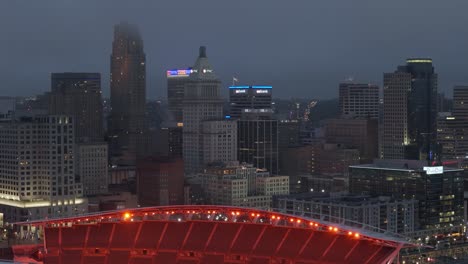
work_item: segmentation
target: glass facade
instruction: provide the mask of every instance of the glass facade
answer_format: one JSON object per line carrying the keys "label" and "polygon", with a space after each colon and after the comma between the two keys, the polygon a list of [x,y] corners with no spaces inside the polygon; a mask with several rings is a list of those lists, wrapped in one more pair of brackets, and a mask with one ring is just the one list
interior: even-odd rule
{"label": "glass facade", "polygon": [[356,166],[350,166],[350,192],[354,194],[365,194],[375,196],[385,195],[398,199],[415,199],[419,201],[419,220],[421,229],[430,229],[455,225],[459,225],[463,223],[463,170],[454,169],[445,171],[441,174],[427,174],[422,168],[419,170],[402,170]]}

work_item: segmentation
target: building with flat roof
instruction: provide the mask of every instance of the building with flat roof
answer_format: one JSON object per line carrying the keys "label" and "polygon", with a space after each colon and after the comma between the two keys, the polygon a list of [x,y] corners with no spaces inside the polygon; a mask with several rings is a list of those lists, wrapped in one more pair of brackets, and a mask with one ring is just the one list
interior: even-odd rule
{"label": "building with flat roof", "polygon": [[339,104],[341,116],[343,117],[347,116],[355,118],[363,118],[378,119],[379,113],[379,88],[377,85],[364,83],[347,82],[339,83]]}
{"label": "building with flat roof", "polygon": [[103,115],[103,111],[101,83],[101,77],[100,73],[86,73],[67,72],[63,73],[51,73],[51,89],[49,95],[49,114],[58,115],[67,115],[75,118],[75,141],[78,143],[93,142],[104,142]]}
{"label": "building with flat roof", "polygon": [[419,221],[422,229],[437,229],[446,227],[459,226],[463,223],[464,175],[462,169],[457,169],[440,166],[427,166],[427,161],[409,160],[375,160],[373,164],[358,165],[350,166],[349,187],[350,193],[358,195],[385,196],[389,196],[396,199],[414,199],[419,201]]}
{"label": "building with flat roof", "polygon": [[348,148],[354,148],[359,150],[360,160],[364,162],[372,162],[372,160],[379,157],[378,146],[379,141],[378,138],[379,134],[378,127],[378,119],[329,119],[325,121],[325,141],[328,143],[340,144]]}
{"label": "building with flat roof", "polygon": [[322,193],[315,193],[309,192],[307,193],[295,194],[287,196],[280,196],[276,198],[274,202],[274,210],[288,214],[305,216],[314,219],[318,219],[334,223],[338,223],[359,228],[375,231],[381,230],[390,233],[407,235],[413,233],[418,227],[418,201],[413,199],[401,199],[397,200],[390,197],[381,196],[379,197],[373,197],[365,195],[357,195]]}
{"label": "building with flat roof", "polygon": [[190,179],[192,184],[200,184],[206,196],[208,201],[214,204],[225,205],[253,207],[267,209],[271,208],[272,196],[289,194],[289,176],[272,176],[267,171],[259,169],[250,164],[234,162],[229,163],[216,163],[207,167],[204,172],[199,174],[194,179]]}
{"label": "building with flat roof", "polygon": [[0,122],[0,172],[0,211],[3,215],[4,221],[8,223],[38,219],[74,216],[87,212],[87,200],[82,197],[82,185],[74,180],[77,170],[75,162],[74,133],[74,123],[73,118],[61,115],[51,115]]}
{"label": "building with flat roof", "polygon": [[410,159],[431,161],[436,160],[437,156],[436,132],[437,102],[437,73],[435,73],[431,59],[419,58],[407,59],[406,65],[398,67],[394,73],[384,73],[383,102],[383,114],[381,146],[382,158],[387,159]]}
{"label": "building with flat roof", "polygon": [[272,86],[260,85],[253,85],[249,86],[229,86],[230,115],[232,119],[237,119],[241,118],[243,109],[272,109]]}
{"label": "building with flat roof", "polygon": [[182,122],[183,116],[183,108],[184,92],[185,86],[188,80],[190,75],[193,71],[191,67],[186,69],[174,69],[166,71],[167,85],[167,95],[168,101],[169,119],[176,122]]}
{"label": "building with flat roof", "polygon": [[139,206],[154,206],[179,205],[184,203],[184,171],[183,160],[179,158],[165,157],[149,157],[138,161],[137,162],[136,170],[137,186],[137,194]]}

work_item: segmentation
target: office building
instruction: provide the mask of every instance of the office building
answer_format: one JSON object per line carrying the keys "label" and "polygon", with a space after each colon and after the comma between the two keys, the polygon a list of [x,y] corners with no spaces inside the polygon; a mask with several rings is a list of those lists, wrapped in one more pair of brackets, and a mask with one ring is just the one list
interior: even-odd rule
{"label": "office building", "polygon": [[155,138],[155,147],[154,151],[157,156],[167,156],[175,158],[183,158],[183,150],[182,152],[183,145],[182,141],[183,137],[183,123],[165,122],[161,124],[161,128],[156,132],[157,136]]}
{"label": "office building", "polygon": [[277,175],[279,172],[278,127],[278,121],[271,118],[271,110],[265,109],[244,109],[243,116],[238,122],[238,130],[237,134],[238,138],[238,161],[252,164],[258,168],[267,170],[273,175]]}
{"label": "office building", "polygon": [[354,148],[359,150],[360,157],[361,161],[367,162],[372,162],[372,160],[379,157],[378,152],[378,120],[374,119],[354,119],[342,118],[340,119],[329,119],[325,121],[325,141],[328,143],[339,144],[349,148]]}
{"label": "office building", "polygon": [[306,193],[278,197],[274,202],[274,210],[283,213],[303,216],[314,219],[318,219],[330,222],[364,229],[376,232],[380,232],[384,231],[390,233],[411,236],[418,227],[418,201],[413,199],[401,199],[399,200],[384,196],[378,197],[374,197],[363,195],[349,195],[325,193],[314,193],[310,192]]}
{"label": "office building", "polygon": [[4,221],[10,223],[38,219],[73,216],[87,212],[87,202],[82,197],[82,189],[81,184],[75,182],[76,166],[74,162],[74,127],[73,118],[65,116],[54,116],[37,116],[33,118],[25,118],[18,120],[11,120],[0,123],[0,179],[2,183],[0,187],[0,210],[3,214]]}
{"label": "office building", "polygon": [[73,117],[75,121],[75,139],[77,143],[90,142],[101,142],[104,140],[103,121],[103,112],[101,84],[101,77],[99,73],[73,73],[52,73],[51,78],[51,90],[49,94],[49,114],[56,115],[65,115]]}
{"label": "office building", "polygon": [[167,85],[167,96],[168,100],[169,120],[177,122],[182,122],[184,93],[185,85],[187,82],[191,73],[193,72],[191,68],[186,69],[175,69],[166,71]]}
{"label": "office building", "polygon": [[378,119],[379,111],[379,89],[378,85],[349,82],[344,82],[339,84],[339,104],[341,116],[344,117],[363,118]]}
{"label": "office building", "polygon": [[440,158],[443,164],[452,165],[456,165],[462,168],[468,168],[468,106],[467,108],[468,100],[468,86],[458,86],[454,88],[453,96],[454,94],[454,104],[452,113],[439,113],[437,121],[437,140],[440,153]]}
{"label": "office building", "polygon": [[301,176],[311,175],[314,176],[325,176],[331,178],[331,176],[347,178],[349,174],[348,169],[349,165],[355,165],[360,163],[359,149],[347,148],[343,145],[318,142],[313,144],[309,145],[292,148],[288,148],[282,156],[281,162],[282,166],[282,174],[289,175],[291,180],[289,181],[293,184],[297,184],[300,183]]}
{"label": "office building", "polygon": [[122,163],[134,164],[137,157],[143,155],[146,132],[147,134],[146,123],[146,62],[142,38],[136,26],[122,22],[114,27],[114,39],[112,49],[112,54],[110,58],[111,70],[110,91],[111,89],[111,107],[112,107],[110,119],[109,132],[111,139],[111,154],[117,156],[122,156]]}
{"label": "office building", "polygon": [[395,199],[413,199],[418,200],[419,216],[419,222],[422,229],[437,230],[445,228],[458,227],[463,223],[463,203],[464,191],[463,187],[464,181],[463,170],[439,166],[429,167],[426,161],[412,160],[375,160],[373,164],[360,165],[350,166],[350,193],[360,195],[383,196],[389,196]]}
{"label": "office building", "polygon": [[278,144],[280,151],[280,152],[288,148],[293,147],[300,146],[301,144],[300,136],[301,124],[298,120],[293,119],[289,120],[284,120],[284,119],[278,121]]}
{"label": "office building", "polygon": [[76,147],[77,152],[76,159],[77,175],[83,188],[83,192],[84,196],[103,194],[107,193],[109,181],[108,168],[108,145],[104,142],[99,143],[85,143],[77,144]]}
{"label": "office building", "polygon": [[195,178],[191,179],[191,183],[199,183],[204,192],[209,203],[214,204],[236,206],[242,206],[269,209],[271,208],[272,196],[277,195],[285,195],[289,194],[289,176],[271,176],[266,170],[260,170],[249,164],[233,162],[227,163],[217,163],[211,164],[205,169],[203,173],[198,174]]}
{"label": "office building", "polygon": [[237,160],[237,125],[236,121],[224,120],[218,121],[203,121],[202,124],[201,132],[203,151],[203,164],[208,164],[214,162],[228,162]]}
{"label": "office building", "polygon": [[138,204],[141,206],[159,206],[183,204],[184,202],[184,168],[182,159],[178,158],[164,157],[151,157],[140,160],[138,160],[136,170]]}
{"label": "office building", "polygon": [[199,55],[195,63],[185,87],[183,106],[183,157],[186,174],[191,174],[199,172],[204,168],[204,161],[202,133],[202,122],[209,120],[221,120],[223,117],[223,102],[220,93],[220,81],[214,72],[208,60],[205,47],[200,47]]}
{"label": "office building", "polygon": [[232,119],[240,119],[242,114],[243,109],[272,109],[272,86],[258,85],[251,86],[229,86],[230,115]]}
{"label": "office building", "polygon": [[437,75],[434,71],[431,59],[408,59],[406,66],[399,66],[395,73],[384,73],[384,87],[383,92],[384,96],[383,111],[382,140],[381,149],[383,159],[411,159],[431,161],[437,159],[436,134]]}

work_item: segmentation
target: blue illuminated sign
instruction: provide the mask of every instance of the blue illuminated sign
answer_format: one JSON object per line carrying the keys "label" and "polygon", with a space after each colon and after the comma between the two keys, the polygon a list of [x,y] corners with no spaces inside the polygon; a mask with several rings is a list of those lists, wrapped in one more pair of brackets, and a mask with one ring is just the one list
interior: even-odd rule
{"label": "blue illuminated sign", "polygon": [[272,86],[261,86],[255,85],[253,86],[231,86],[228,88],[233,89],[272,89]]}
{"label": "blue illuminated sign", "polygon": [[225,117],[226,119],[230,119],[232,117],[230,115],[226,115]]}
{"label": "blue illuminated sign", "polygon": [[233,89],[248,89],[251,87],[247,86],[231,86],[228,88]]}

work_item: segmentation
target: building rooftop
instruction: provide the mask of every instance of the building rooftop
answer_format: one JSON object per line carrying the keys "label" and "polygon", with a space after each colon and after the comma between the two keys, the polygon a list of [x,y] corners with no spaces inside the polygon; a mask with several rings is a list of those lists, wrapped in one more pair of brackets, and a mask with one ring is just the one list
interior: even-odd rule
{"label": "building rooftop", "polygon": [[[362,168],[371,169],[392,170],[412,172],[415,171],[434,170],[429,168],[439,169],[443,172],[454,171],[463,171],[463,169],[460,169],[442,166],[428,166],[427,161],[417,160],[386,160],[377,159],[371,164],[352,165],[350,168]],[[436,174],[435,172],[431,174]]]}

